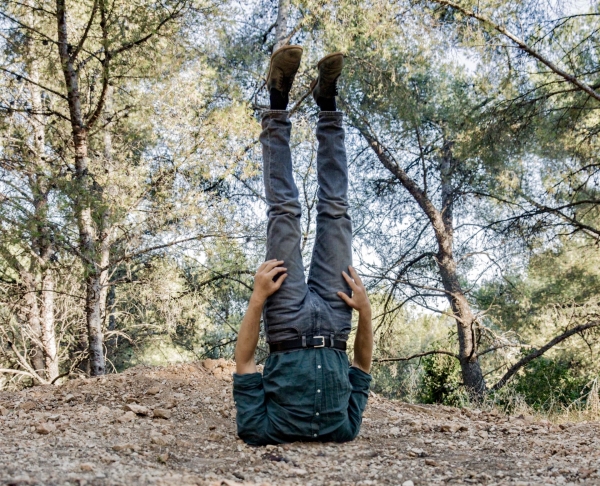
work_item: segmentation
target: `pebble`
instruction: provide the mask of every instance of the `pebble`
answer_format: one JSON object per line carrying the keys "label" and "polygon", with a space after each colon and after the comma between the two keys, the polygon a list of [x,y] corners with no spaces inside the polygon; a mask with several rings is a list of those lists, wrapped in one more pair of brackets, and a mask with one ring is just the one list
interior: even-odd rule
{"label": "pebble", "polygon": [[37,405],[36,402],[30,401],[25,401],[19,405],[19,409],[24,411],[26,412],[36,408]]}
{"label": "pebble", "polygon": [[150,410],[146,407],[141,405],[133,404],[135,403],[131,403],[126,405],[125,404],[125,408],[130,411],[138,415],[142,415],[146,416],[150,414]]}
{"label": "pebble", "polygon": [[121,423],[125,423],[133,421],[136,417],[136,414],[130,410],[123,415],[117,418],[117,420]]}
{"label": "pebble", "polygon": [[47,435],[55,431],[56,431],[56,427],[53,424],[46,422],[37,425],[35,431],[39,434],[43,435]]}
{"label": "pebble", "polygon": [[157,408],[153,410],[153,415],[155,418],[170,419],[172,414],[170,410],[161,408]]}

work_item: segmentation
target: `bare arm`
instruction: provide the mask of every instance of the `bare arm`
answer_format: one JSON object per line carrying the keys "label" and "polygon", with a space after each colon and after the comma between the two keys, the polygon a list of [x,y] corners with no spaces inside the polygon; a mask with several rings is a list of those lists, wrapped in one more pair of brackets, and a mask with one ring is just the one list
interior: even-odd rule
{"label": "bare arm", "polygon": [[[257,371],[254,356],[259,337],[261,313],[266,299],[280,288],[287,275],[286,273],[280,274],[288,269],[279,266],[284,261],[270,260],[263,263],[259,268],[254,278],[254,289],[246,312],[241,324],[235,351],[236,373],[241,374],[253,373]],[[273,281],[273,277],[280,275],[277,281]]]}
{"label": "bare arm", "polygon": [[371,318],[371,306],[364,286],[357,272],[350,265],[349,269],[351,277],[343,271],[343,276],[350,286],[352,290],[352,297],[348,297],[344,292],[338,292],[338,296],[344,300],[348,305],[359,312],[359,318],[357,332],[355,340],[353,365],[366,373],[370,372],[373,350],[373,334]]}

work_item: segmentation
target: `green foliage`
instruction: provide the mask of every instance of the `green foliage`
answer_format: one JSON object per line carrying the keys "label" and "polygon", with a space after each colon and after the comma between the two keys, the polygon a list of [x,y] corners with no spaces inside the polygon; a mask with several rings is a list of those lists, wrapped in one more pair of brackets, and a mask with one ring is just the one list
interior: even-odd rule
{"label": "green foliage", "polygon": [[380,364],[376,364],[371,371],[373,378],[371,389],[375,392],[390,398],[413,402],[419,400],[418,391],[421,372],[417,363],[403,362],[386,365]]}
{"label": "green foliage", "polygon": [[453,406],[459,406],[464,404],[467,399],[466,393],[462,389],[461,385],[462,381],[460,373],[460,366],[458,360],[453,357],[441,354],[435,354],[424,357],[422,365],[423,369],[419,399],[422,403],[438,403]]}
{"label": "green foliage", "polygon": [[521,395],[527,404],[537,410],[548,411],[557,406],[567,406],[580,399],[586,385],[592,377],[585,375],[585,370],[581,369],[583,364],[574,357],[570,359],[563,357],[552,358],[540,357],[528,365],[522,373],[517,376],[511,387],[515,392]]}

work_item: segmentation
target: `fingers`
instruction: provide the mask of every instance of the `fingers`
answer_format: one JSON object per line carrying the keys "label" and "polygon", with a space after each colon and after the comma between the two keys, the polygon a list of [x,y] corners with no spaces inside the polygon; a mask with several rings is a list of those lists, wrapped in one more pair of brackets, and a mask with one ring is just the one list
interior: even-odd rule
{"label": "fingers", "polygon": [[362,281],[360,277],[354,268],[355,267],[349,266],[349,270],[352,277],[357,284],[362,286],[363,285]]}
{"label": "fingers", "polygon": [[267,272],[270,272],[273,268],[278,266],[282,264],[284,262],[281,260],[271,260],[267,262],[266,261],[265,269],[263,269]]}
{"label": "fingers", "polygon": [[337,292],[337,295],[343,300],[351,307],[353,307],[353,302],[351,298],[346,294],[345,293],[340,291],[341,292]]}
{"label": "fingers", "polygon": [[286,273],[282,275],[281,275],[275,283],[274,281],[275,287],[275,291],[279,290],[284,280],[287,278],[288,274]]}
{"label": "fingers", "polygon": [[359,288],[355,282],[347,273],[343,271],[342,274],[344,278],[354,292],[355,291],[359,289]]}
{"label": "fingers", "polygon": [[266,273],[267,276],[271,278],[272,278],[279,273],[287,271],[287,268],[283,267],[275,267]]}
{"label": "fingers", "polygon": [[281,260],[272,259],[264,262],[259,266],[258,271],[264,270],[268,271],[275,266],[276,266],[281,264],[285,262]]}

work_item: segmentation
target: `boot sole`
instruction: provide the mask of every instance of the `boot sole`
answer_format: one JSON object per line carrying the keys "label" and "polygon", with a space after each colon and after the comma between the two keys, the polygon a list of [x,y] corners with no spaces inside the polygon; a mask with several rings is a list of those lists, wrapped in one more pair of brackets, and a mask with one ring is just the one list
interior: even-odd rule
{"label": "boot sole", "polygon": [[282,52],[286,50],[295,49],[300,50],[301,54],[303,52],[303,48],[301,46],[295,45],[286,45],[276,50],[272,55],[270,59],[270,63],[269,70],[266,77],[266,84],[269,81],[272,69],[273,61],[274,57]]}
{"label": "boot sole", "polygon": [[[319,69],[322,63],[334,57],[339,56],[345,57],[343,53],[339,51],[334,53],[327,55],[318,61],[317,65],[317,69]],[[310,85],[310,89],[311,93],[314,93],[314,88],[317,86],[319,77],[318,77],[312,81]]]}
{"label": "boot sole", "polygon": [[321,64],[327,60],[333,57],[339,56],[340,55],[343,57],[345,57],[343,53],[341,52],[335,52],[324,57],[318,62],[317,67],[318,68],[320,68]]}

